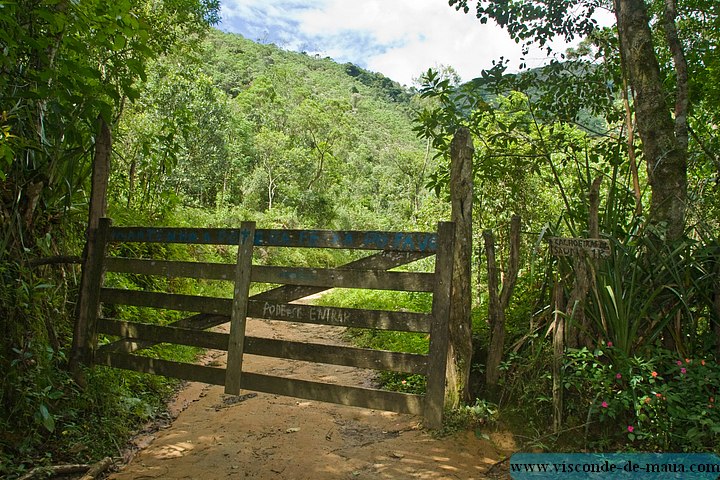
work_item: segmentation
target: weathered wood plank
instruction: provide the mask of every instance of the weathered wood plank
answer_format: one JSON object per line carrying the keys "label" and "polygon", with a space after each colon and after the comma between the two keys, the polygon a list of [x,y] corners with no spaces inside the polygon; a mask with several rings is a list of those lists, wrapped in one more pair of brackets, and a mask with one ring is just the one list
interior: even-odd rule
{"label": "weathered wood plank", "polygon": [[389,272],[382,270],[363,270],[304,268],[292,268],[276,266],[255,266],[253,270],[253,281],[263,283],[276,283],[309,286],[319,286],[327,288],[352,288],[426,292],[433,292],[433,274],[427,273],[401,272]]}
{"label": "weathered wood plank", "polygon": [[[338,269],[387,270],[411,263],[431,255],[431,253],[423,252],[405,252],[383,251],[337,267]],[[289,302],[325,291],[327,287],[319,287],[288,285],[285,285],[252,296],[251,300]]]}
{"label": "weathered wood plank", "polygon": [[262,246],[357,249],[427,252],[435,252],[437,237],[436,233],[422,232],[393,232],[371,231],[336,231],[314,230],[257,230],[255,238],[255,246]]}
{"label": "weathered wood plank", "polygon": [[255,318],[289,321],[299,323],[308,323],[341,326],[355,328],[366,328],[401,331],[429,333],[431,324],[431,315],[422,313],[379,310],[368,310],[281,303],[264,302],[251,300],[249,304],[248,315]]}
{"label": "weathered wood plank", "polygon": [[215,385],[224,385],[226,369],[171,361],[138,356],[124,353],[110,353],[101,347],[96,354],[96,364],[128,370],[205,383]]}
{"label": "weathered wood plank", "polygon": [[425,375],[427,367],[427,355],[401,353],[332,345],[287,341],[256,337],[247,337],[245,353],[250,354],[295,360],[346,366],[369,369],[410,373]]}
{"label": "weathered wood plank", "polygon": [[[241,389],[312,400],[401,413],[420,414],[424,412],[423,396],[356,387],[346,386],[270,376],[248,372],[243,372]],[[170,361],[119,353],[108,353],[101,349],[97,353],[97,364],[118,368],[217,385],[225,385],[225,369]]]}
{"label": "weathered wood plank", "polygon": [[175,294],[108,288],[102,288],[100,293],[101,301],[105,303],[129,305],[185,311],[230,316],[232,307],[232,299]]}
{"label": "weathered wood plank", "polygon": [[[361,368],[419,374],[426,374],[428,360],[426,355],[391,352],[349,347],[287,341],[256,337],[245,337],[243,353],[248,354]],[[126,339],[150,341],[154,343],[168,343],[227,351],[229,335],[224,333],[199,331],[189,328],[183,328],[146,324],[101,318],[98,322],[99,332],[110,335],[126,337]],[[104,347],[105,352],[119,351],[119,349]]]}
{"label": "weathered wood plank", "polygon": [[275,377],[247,372],[243,376],[242,388],[255,391],[344,405],[401,413],[420,414],[424,413],[423,396],[415,395],[384,391],[366,388],[327,384],[303,380]]}
{"label": "weathered wood plank", "polygon": [[[230,321],[228,316],[209,314],[197,314],[171,323],[166,326],[172,328],[174,327],[186,329],[190,329],[196,332],[211,328]],[[158,343],[162,343],[166,340],[162,337],[155,341],[149,337],[141,339],[122,338],[102,347],[108,352],[122,352],[129,353],[152,347]],[[111,321],[116,322],[119,320],[109,319],[102,319],[103,322]],[[227,339],[225,339],[223,349],[227,347]],[[106,334],[117,335],[114,333],[105,331]],[[119,328],[117,327],[108,327],[106,323],[104,328]],[[211,347],[205,347],[197,345],[202,348],[213,348]],[[176,344],[182,342],[172,342]]]}
{"label": "weathered wood plank", "polygon": [[[290,321],[298,323],[309,323],[361,328],[369,328],[428,333],[431,328],[431,319],[429,314],[378,310],[366,310],[293,304],[280,304],[250,300],[248,306],[248,317]],[[231,300],[218,298],[129,290],[103,288],[101,292],[101,299],[105,303],[167,309],[227,316],[231,314]],[[217,324],[224,323],[220,320]]]}
{"label": "weathered wood plank", "polygon": [[433,321],[430,337],[429,360],[426,393],[425,398],[425,423],[430,428],[441,428],[443,419],[449,334],[450,303],[452,284],[453,260],[453,251],[455,228],[451,222],[440,222],[438,229],[440,238],[436,258],[435,272],[436,278],[436,287],[433,296]]}
{"label": "weathered wood plank", "polygon": [[231,314],[225,387],[225,394],[239,395],[240,390],[245,334],[247,319],[248,301],[251,279],[253,248],[253,241],[255,234],[255,222],[242,222],[241,227],[241,234],[239,240],[236,267],[234,278],[234,293]]}
{"label": "weathered wood plank", "polygon": [[551,254],[555,256],[568,256],[579,257],[582,255],[592,259],[606,258],[610,257],[612,253],[610,241],[608,239],[590,238],[572,238],[552,237],[548,239],[550,247]]}
{"label": "weathered wood plank", "polygon": [[[245,337],[243,353],[248,354],[361,368],[419,374],[426,374],[428,360],[426,355],[391,352],[349,347],[287,341],[256,337]],[[162,326],[102,318],[98,322],[98,330],[105,334],[124,337],[128,340],[137,340],[150,341],[154,343],[168,343],[227,351],[229,335],[224,333],[199,331],[189,328]],[[118,348],[112,348],[107,345],[102,348],[107,352],[119,352]]]}
{"label": "weathered wood plank", "polygon": [[[296,267],[264,266],[253,266],[251,278],[253,282],[308,286],[320,286],[326,288],[362,288],[407,291],[432,291],[432,274],[426,273],[396,272],[387,272],[383,270],[325,269]],[[108,272],[127,273],[218,280],[232,280],[235,265],[211,263],[171,261],[109,257],[104,260]]]}
{"label": "weathered wood plank", "polygon": [[201,331],[195,329],[156,325],[102,318],[98,322],[98,330],[103,333],[135,340],[149,341],[153,344],[162,343],[169,343],[227,351],[229,335],[224,333]]}
{"label": "weathered wood plank", "polygon": [[76,370],[81,362],[91,366],[97,342],[96,322],[99,315],[101,298],[100,293],[104,275],[103,259],[105,255],[107,240],[112,222],[107,218],[100,218],[97,228],[90,228],[88,232],[88,241],[86,247],[86,257],[83,264],[80,292],[77,312],[78,316],[74,329],[71,359],[72,370]]}
{"label": "weathered wood plank", "polygon": [[[404,232],[358,231],[296,230],[282,230],[258,229],[255,233],[254,246],[302,247],[307,248],[329,248],[379,250],[434,253],[436,249],[437,235],[431,232]],[[110,241],[115,242],[184,243],[189,244],[214,244],[237,245],[241,236],[247,233],[241,229],[202,228],[135,227],[116,227],[110,230]]]}
{"label": "weathered wood plank", "polygon": [[120,273],[125,273],[149,275],[156,275],[174,277],[180,277],[200,279],[232,281],[236,265],[230,264],[173,261],[165,260],[136,259],[120,257],[105,257],[106,271]]}
{"label": "weathered wood plank", "polygon": [[186,228],[164,227],[114,227],[110,233],[110,242],[172,243],[191,244],[207,244],[238,245],[241,237],[245,232],[237,228]]}

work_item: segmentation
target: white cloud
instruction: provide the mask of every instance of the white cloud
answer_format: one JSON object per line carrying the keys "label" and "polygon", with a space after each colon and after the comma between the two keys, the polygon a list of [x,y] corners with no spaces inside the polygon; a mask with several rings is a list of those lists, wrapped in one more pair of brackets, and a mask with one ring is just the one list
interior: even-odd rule
{"label": "white cloud", "polygon": [[[493,60],[503,56],[512,60],[511,67],[517,67],[522,49],[510,39],[506,32],[493,24],[482,25],[472,14],[466,15],[449,7],[446,0],[365,0],[359,1],[337,0],[224,0],[222,6],[223,29],[241,33],[253,40],[265,39],[286,48],[329,56],[341,62],[351,62],[385,75],[401,83],[410,85],[413,78],[429,68],[441,65],[453,66],[465,81],[478,76],[482,69],[490,68]],[[539,51],[528,58],[530,64],[541,64],[545,56]]]}

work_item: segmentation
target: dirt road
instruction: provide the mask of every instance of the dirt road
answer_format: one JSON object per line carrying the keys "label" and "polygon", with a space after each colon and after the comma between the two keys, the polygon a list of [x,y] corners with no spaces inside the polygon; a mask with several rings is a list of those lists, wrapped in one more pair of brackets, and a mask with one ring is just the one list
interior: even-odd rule
{"label": "dirt road", "polygon": [[[141,437],[138,442],[142,448],[121,471],[108,477],[115,480],[166,479],[268,479],[279,480],[382,479],[465,480],[489,478],[486,474],[489,467],[513,452],[514,446],[508,434],[488,432],[490,440],[477,438],[472,431],[438,439],[418,427],[421,421],[418,417],[308,401],[260,393],[245,392],[239,397],[224,396],[222,387],[191,383],[179,395],[172,406],[177,416],[173,423],[149,436]],[[244,369],[255,372],[350,385],[371,385],[374,380],[371,373],[365,370],[253,356],[245,356]],[[341,343],[340,331],[331,327],[259,320],[249,320],[248,335],[332,344]],[[207,361],[213,364],[224,362],[224,355],[210,351]]]}

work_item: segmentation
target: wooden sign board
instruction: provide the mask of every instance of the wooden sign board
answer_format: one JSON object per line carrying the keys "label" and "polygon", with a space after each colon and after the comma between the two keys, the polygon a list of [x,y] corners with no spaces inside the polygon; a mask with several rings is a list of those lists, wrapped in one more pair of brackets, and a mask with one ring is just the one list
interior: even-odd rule
{"label": "wooden sign board", "polygon": [[611,254],[611,248],[610,241],[605,239],[566,238],[558,237],[553,237],[549,239],[551,253],[556,256],[567,256],[578,257],[582,251],[588,258],[608,258]]}

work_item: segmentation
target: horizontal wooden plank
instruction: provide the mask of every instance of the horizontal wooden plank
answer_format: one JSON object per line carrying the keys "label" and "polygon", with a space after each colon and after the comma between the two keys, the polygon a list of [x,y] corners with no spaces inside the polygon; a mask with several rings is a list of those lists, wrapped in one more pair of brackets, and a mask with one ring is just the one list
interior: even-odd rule
{"label": "horizontal wooden plank", "polygon": [[266,302],[251,300],[248,309],[248,316],[255,318],[290,321],[300,323],[322,324],[347,327],[428,333],[431,328],[432,318],[429,314],[380,310],[367,310],[308,305]]}
{"label": "horizontal wooden plank", "polygon": [[[428,314],[379,310],[367,310],[293,304],[283,304],[250,300],[248,308],[248,317],[307,323],[332,325],[359,328],[367,328],[428,333],[430,330],[432,317]],[[101,301],[105,303],[128,305],[221,315],[230,315],[231,300],[227,299],[131,290],[103,288],[101,292]]]}
{"label": "horizontal wooden plank", "polygon": [[125,353],[110,353],[102,347],[97,350],[95,357],[95,364],[145,373],[153,374],[216,385],[224,385],[226,369],[171,361],[138,356]]}
{"label": "horizontal wooden plank", "polygon": [[432,292],[434,288],[433,274],[429,273],[399,272],[389,272],[382,270],[357,270],[306,268],[292,268],[276,266],[253,266],[252,281],[256,282],[310,286],[320,286],[328,288],[349,288],[428,292]]}
{"label": "horizontal wooden plank", "polygon": [[[184,318],[166,325],[169,327],[174,327],[190,329],[197,331],[201,331],[230,321],[229,317],[221,315],[207,314],[203,313]],[[147,339],[139,340],[124,338],[118,340],[109,344],[103,345],[103,348],[108,351],[129,353],[151,347],[159,343],[161,343],[165,340],[154,341]]]}
{"label": "horizontal wooden plank", "polygon": [[276,377],[243,371],[242,377],[241,388],[249,390],[330,403],[401,413],[420,414],[424,413],[424,397],[419,395],[406,394],[359,387],[355,387],[315,382],[304,380]]}
{"label": "horizontal wooden plank", "polygon": [[359,348],[311,343],[305,343],[247,336],[245,346],[245,353],[250,354],[303,361],[346,366],[369,369],[419,374],[425,374],[427,366],[427,356],[423,355],[374,350]]}
{"label": "horizontal wooden plank", "polygon": [[[294,230],[257,229],[254,238],[254,246],[302,247],[307,248],[332,248],[399,251],[412,252],[436,252],[437,234],[430,232],[404,232],[358,231]],[[110,231],[110,242],[135,242],[238,245],[241,236],[250,234],[248,229],[208,228],[133,227],[112,227]]]}
{"label": "horizontal wooden plank", "polygon": [[110,272],[179,277],[214,280],[223,280],[232,281],[235,268],[235,264],[228,264],[161,260],[137,259],[118,257],[108,257],[104,259],[106,271]]}
{"label": "horizontal wooden plank", "polygon": [[223,315],[230,315],[232,303],[232,299],[186,295],[108,288],[102,288],[100,298],[102,303],[118,304],[167,309],[174,310]]}
{"label": "horizontal wooden plank", "polygon": [[[418,374],[426,374],[427,356],[423,355],[391,352],[350,347],[288,341],[247,336],[244,343],[244,352],[249,354],[302,361],[322,363],[370,369]],[[156,343],[168,343],[227,351],[229,337],[226,333],[200,331],[191,329],[138,323],[103,318],[98,320],[98,332],[123,337],[127,339],[149,341]]]}
{"label": "horizontal wooden plank", "polygon": [[[251,281],[256,282],[331,288],[357,288],[431,292],[434,285],[432,273],[395,272],[387,272],[383,270],[360,270],[305,268],[299,267],[259,266],[252,267]],[[228,264],[121,258],[123,257],[107,257],[105,261],[106,270],[112,272],[217,280],[231,280],[236,265]]]}
{"label": "horizontal wooden plank", "polygon": [[[424,410],[424,396],[356,387],[328,384],[303,380],[276,377],[243,371],[241,385],[242,389],[312,400],[401,413],[422,414]],[[217,385],[225,385],[225,369],[196,365],[138,356],[122,353],[109,353],[100,348],[96,354],[95,363],[101,365]]]}
{"label": "horizontal wooden plank", "polygon": [[373,231],[337,231],[315,230],[268,230],[258,229],[255,235],[254,246],[263,246],[356,249],[373,250],[384,250],[414,252],[434,252],[436,247],[437,234],[428,232],[395,232]]}
{"label": "horizontal wooden plank", "polygon": [[220,350],[227,350],[228,342],[228,335],[224,333],[210,332],[189,328],[185,328],[147,324],[135,322],[130,322],[113,319],[102,318],[98,320],[97,328],[100,333],[128,338],[129,339],[149,341],[155,343],[168,343]]}

